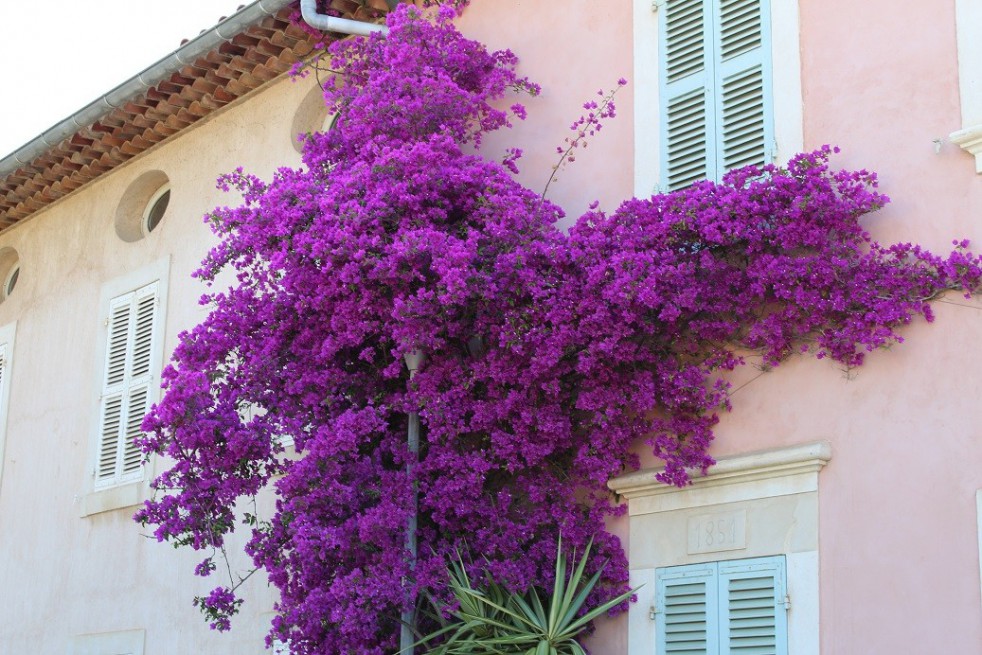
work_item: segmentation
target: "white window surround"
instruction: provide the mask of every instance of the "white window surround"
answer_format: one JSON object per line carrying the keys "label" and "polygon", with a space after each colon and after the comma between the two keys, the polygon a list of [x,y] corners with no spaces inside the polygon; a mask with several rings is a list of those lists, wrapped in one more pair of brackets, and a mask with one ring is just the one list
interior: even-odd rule
{"label": "white window surround", "polygon": [[79,495],[79,512],[82,517],[106,511],[137,506],[149,497],[149,489],[147,471],[143,472],[139,479],[98,489],[94,474],[98,465],[102,407],[101,396],[105,381],[105,374],[109,307],[113,299],[156,282],[157,304],[155,318],[157,336],[153,341],[150,358],[151,366],[151,379],[149,387],[149,404],[155,403],[159,396],[160,372],[162,366],[166,316],[168,279],[170,267],[169,257],[165,257],[104,284],[100,292],[100,330],[95,357],[96,365],[93,377],[91,405],[93,409],[89,438],[90,452],[86,466],[83,493]]}
{"label": "white window surround", "polygon": [[0,327],[0,491],[2,487],[3,468],[7,426],[9,422],[9,398],[11,385],[12,367],[16,326],[16,321]]}
{"label": "white window surround", "polygon": [[[704,477],[694,472],[691,486],[679,489],[659,482],[654,478],[660,469],[648,469],[630,473],[611,480],[608,487],[628,500],[630,540],[630,585],[641,588],[629,611],[628,626],[628,654],[633,655],[655,655],[656,622],[651,619],[656,593],[656,568],[708,561],[725,561],[764,556],[784,555],[786,559],[788,591],[792,608],[788,622],[789,652],[795,655],[819,655],[819,637],[818,483],[820,471],[831,459],[831,447],[825,441],[720,458]],[[747,512],[747,545],[740,548],[693,554],[686,542],[687,523],[713,512],[732,515]]]}
{"label": "white window surround", "polygon": [[141,629],[123,631],[78,635],[71,640],[68,655],[143,655],[145,646],[145,630]]}
{"label": "white window surround", "polygon": [[[662,0],[633,0],[634,88],[634,123],[635,143],[634,166],[634,195],[640,198],[645,198],[659,191],[661,146],[659,106],[658,39]],[[798,4],[797,0],[774,0],[770,5],[772,89],[775,148],[775,161],[781,165],[803,149],[803,128]]]}
{"label": "white window surround", "polygon": [[976,173],[982,174],[982,29],[982,0],[956,0],[955,5],[958,55],[958,68],[962,123],[962,128],[950,134],[949,139],[975,157]]}

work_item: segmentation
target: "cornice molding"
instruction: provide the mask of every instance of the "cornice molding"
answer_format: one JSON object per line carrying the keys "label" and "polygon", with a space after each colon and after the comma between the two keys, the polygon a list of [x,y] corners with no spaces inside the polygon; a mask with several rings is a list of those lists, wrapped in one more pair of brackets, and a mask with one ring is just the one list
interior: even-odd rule
{"label": "cornice molding", "polygon": [[815,442],[783,448],[764,450],[720,458],[704,477],[698,470],[691,471],[691,485],[679,488],[657,481],[656,476],[662,469],[651,468],[630,473],[610,480],[607,487],[629,500],[629,514],[634,515],[746,500],[817,491],[819,471],[831,460],[831,445],[827,442]]}
{"label": "cornice molding", "polygon": [[951,133],[949,136],[950,141],[954,143],[975,157],[976,169],[976,173],[982,174],[982,124],[980,124]]}

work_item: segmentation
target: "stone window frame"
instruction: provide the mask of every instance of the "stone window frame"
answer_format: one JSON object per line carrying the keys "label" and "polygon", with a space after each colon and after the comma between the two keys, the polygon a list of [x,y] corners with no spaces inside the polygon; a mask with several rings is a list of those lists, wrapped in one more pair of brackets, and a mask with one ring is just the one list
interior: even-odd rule
{"label": "stone window frame", "polygon": [[[630,586],[640,588],[628,616],[628,655],[654,655],[656,640],[655,602],[656,592],[656,570],[667,566],[777,555],[786,556],[788,592],[793,609],[788,618],[788,648],[797,655],[819,655],[819,601],[818,502],[819,473],[831,458],[831,445],[826,442],[814,442],[723,457],[704,476],[694,473],[691,485],[684,488],[671,487],[654,479],[660,469],[644,469],[612,479],[607,485],[628,502],[629,533]],[[661,546],[643,539],[643,522],[690,519],[715,512],[749,512],[746,531],[752,534],[770,520],[767,505],[786,501],[800,500],[805,511],[794,514],[794,529],[808,535],[800,547],[787,543],[761,544],[762,550],[744,548],[689,554],[688,537],[678,539],[678,530],[666,535],[676,555],[671,561],[653,561],[653,554]]]}

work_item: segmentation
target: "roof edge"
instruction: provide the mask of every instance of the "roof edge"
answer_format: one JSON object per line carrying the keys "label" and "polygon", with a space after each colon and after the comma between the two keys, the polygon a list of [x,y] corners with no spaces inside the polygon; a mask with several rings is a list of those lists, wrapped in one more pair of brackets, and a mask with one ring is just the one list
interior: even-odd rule
{"label": "roof edge", "polygon": [[190,40],[185,44],[45,131],[16,150],[0,159],[0,178],[12,173],[19,167],[28,165],[47,150],[57,145],[77,132],[97,121],[109,111],[132,99],[222,43],[229,40],[245,28],[267,16],[274,14],[294,0],[257,0]]}

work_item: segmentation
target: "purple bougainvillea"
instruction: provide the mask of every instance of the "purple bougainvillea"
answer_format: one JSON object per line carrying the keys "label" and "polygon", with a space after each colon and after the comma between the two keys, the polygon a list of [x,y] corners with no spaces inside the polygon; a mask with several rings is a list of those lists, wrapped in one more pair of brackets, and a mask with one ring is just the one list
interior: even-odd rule
{"label": "purple bougainvillea", "polygon": [[[760,353],[768,366],[801,351],[857,367],[868,351],[901,340],[896,331],[920,314],[931,320],[928,300],[947,289],[974,290],[980,282],[980,261],[962,248],[942,259],[909,244],[884,247],[871,240],[858,219],[885,204],[872,173],[830,170],[830,148],[795,157],[786,167],[749,168],[669,194],[627,201],[613,213],[588,212],[567,232],[556,227],[563,210],[513,179],[514,150],[503,166],[473,153],[483,134],[525,114],[505,96],[538,89],[514,72],[516,57],[463,38],[452,26],[453,11],[442,8],[431,22],[405,4],[390,15],[388,38],[351,39],[334,44],[325,100],[340,114],[334,129],[307,139],[302,170],[280,169],[268,183],[236,171],[221,182],[242,192],[244,205],[216,210],[208,219],[219,239],[197,275],[212,282],[226,268],[236,273],[236,285],[206,297],[211,313],[202,324],[183,334],[164,378],[165,396],[146,418],[144,449],[175,461],[136,519],[154,527],[157,538],[210,552],[238,525],[251,533],[246,550],[281,594],[273,631],[295,654],[392,652],[397,648],[400,612],[426,594],[445,595],[446,560],[457,548],[511,587],[550,586],[557,534],[579,547],[594,537],[596,561],[609,560],[597,597],[626,588],[627,562],[617,539],[604,531],[604,519],[619,511],[605,487],[608,479],[637,464],[629,449],[642,442],[665,461],[664,482],[680,485],[713,462],[708,452],[717,411],[728,407],[728,383],[720,374],[741,364],[746,353]],[[218,629],[225,629],[239,601],[221,586],[199,602]],[[269,488],[277,499],[272,517],[236,514],[235,503]],[[419,558],[412,568],[404,543],[414,486],[418,487]],[[406,449],[407,413],[419,411],[423,431],[418,459]],[[426,359],[411,383],[402,356],[417,349]],[[297,456],[285,456],[282,438],[292,437]],[[207,576],[216,566],[206,558],[196,573]]]}

